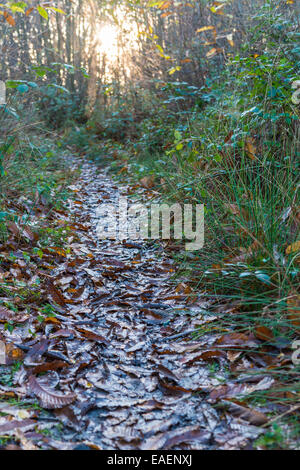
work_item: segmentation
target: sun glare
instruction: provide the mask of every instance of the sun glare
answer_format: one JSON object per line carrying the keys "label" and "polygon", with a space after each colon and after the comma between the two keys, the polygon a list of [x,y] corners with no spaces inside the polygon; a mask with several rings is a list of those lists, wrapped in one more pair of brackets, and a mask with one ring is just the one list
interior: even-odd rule
{"label": "sun glare", "polygon": [[99,47],[99,49],[101,52],[106,54],[112,58],[117,56],[118,50],[118,28],[113,25],[104,25],[99,31],[97,35]]}

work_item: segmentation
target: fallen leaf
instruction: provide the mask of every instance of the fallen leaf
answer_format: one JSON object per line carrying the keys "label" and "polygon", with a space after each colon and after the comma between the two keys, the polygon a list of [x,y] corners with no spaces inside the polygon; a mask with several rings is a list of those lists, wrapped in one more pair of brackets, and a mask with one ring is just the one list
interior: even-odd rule
{"label": "fallen leaf", "polygon": [[255,329],[254,333],[257,338],[263,341],[269,341],[273,340],[274,337],[272,331],[268,328],[264,326],[257,326]]}
{"label": "fallen leaf", "polygon": [[255,347],[256,343],[247,335],[243,333],[239,333],[235,332],[234,333],[230,333],[222,336],[216,340],[215,344],[218,345],[228,345],[228,347],[240,347],[238,346],[246,347],[244,346],[251,347]]}
{"label": "fallen leaf", "polygon": [[140,180],[140,183],[144,188],[149,189],[153,188],[155,184],[155,178],[152,174],[151,176],[146,176]]}
{"label": "fallen leaf", "polygon": [[9,322],[20,323],[24,323],[29,317],[29,315],[25,314],[17,313],[4,307],[0,307],[0,322],[4,323]]}
{"label": "fallen leaf", "polygon": [[15,434],[16,430],[21,428],[25,428],[27,430],[31,429],[35,427],[37,423],[35,420],[29,419],[25,419],[20,421],[19,420],[15,420],[9,421],[7,423],[0,425],[0,435],[2,436],[6,435]]}
{"label": "fallen leaf", "polygon": [[206,57],[209,58],[213,57],[214,56],[219,53],[223,52],[223,49],[218,47],[215,47],[211,49],[206,53]]}
{"label": "fallen leaf", "polygon": [[255,140],[252,138],[247,138],[245,141],[245,149],[248,155],[252,160],[256,160],[256,154],[257,150],[255,146]]}
{"label": "fallen leaf", "polygon": [[29,389],[40,399],[40,403],[43,408],[50,409],[54,409],[61,408],[74,402],[76,398],[76,394],[63,395],[56,392],[57,391],[50,390],[41,385],[35,377],[32,374],[29,379]]}
{"label": "fallen leaf", "polygon": [[[288,308],[288,318],[291,322],[294,325],[298,327],[300,326],[300,296],[295,290],[291,290],[288,296],[287,302]],[[299,334],[299,329],[298,332]]]}
{"label": "fallen leaf", "polygon": [[62,294],[55,286],[52,281],[48,280],[47,283],[47,288],[49,295],[55,303],[63,307],[65,306],[66,302],[66,300]]}
{"label": "fallen leaf", "polygon": [[294,253],[300,251],[300,240],[299,240],[295,242],[290,245],[286,248],[286,254],[289,254]]}
{"label": "fallen leaf", "polygon": [[77,328],[78,331],[86,338],[90,340],[95,341],[109,345],[109,341],[101,335],[97,334],[92,331],[80,328]]}
{"label": "fallen leaf", "polygon": [[247,421],[252,425],[259,426],[267,423],[268,419],[265,414],[252,408],[247,407],[241,402],[224,399],[222,402],[226,407],[231,414]]}

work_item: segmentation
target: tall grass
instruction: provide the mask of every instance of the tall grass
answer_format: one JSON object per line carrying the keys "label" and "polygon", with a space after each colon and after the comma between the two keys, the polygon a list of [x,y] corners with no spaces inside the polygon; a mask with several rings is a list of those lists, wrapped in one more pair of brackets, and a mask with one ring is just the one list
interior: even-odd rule
{"label": "tall grass", "polygon": [[[262,342],[260,351],[251,351],[250,357],[255,357],[249,373],[260,374],[264,372],[275,377],[275,384],[272,390],[253,394],[248,399],[253,403],[265,403],[269,401],[278,405],[291,405],[291,411],[299,397],[299,365],[291,364],[292,345],[300,333],[300,304],[299,275],[300,237],[299,169],[300,143],[299,106],[292,102],[292,83],[299,78],[299,48],[295,47],[297,35],[297,20],[285,17],[285,13],[269,5],[261,9],[252,23],[252,29],[239,54],[229,59],[225,70],[219,72],[212,68],[210,81],[196,94],[202,101],[189,108],[172,105],[168,111],[166,105],[138,125],[139,137],[125,146],[119,145],[118,152],[126,168],[135,179],[151,175],[155,180],[155,189],[160,192],[162,200],[205,204],[205,248],[192,254],[176,249],[174,256],[178,259],[179,275],[184,274],[196,291],[200,291],[211,300],[211,314],[218,314],[218,327],[213,323],[212,331],[228,329],[254,335],[259,331]],[[292,425],[292,434],[300,433],[296,414],[284,416]],[[187,84],[171,83],[168,89],[183,87]],[[196,335],[206,334],[207,330],[198,329]],[[119,168],[118,160],[114,165]],[[247,348],[240,348],[245,353]]]}

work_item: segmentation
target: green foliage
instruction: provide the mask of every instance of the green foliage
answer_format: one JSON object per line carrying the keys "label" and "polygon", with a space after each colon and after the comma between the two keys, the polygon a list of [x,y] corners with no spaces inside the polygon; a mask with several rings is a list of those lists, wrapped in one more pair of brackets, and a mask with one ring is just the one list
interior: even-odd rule
{"label": "green foliage", "polygon": [[39,102],[39,106],[42,112],[43,118],[50,127],[57,129],[63,127],[67,124],[70,119],[81,120],[84,115],[84,110],[80,104],[79,96],[73,96],[63,87],[53,84],[41,87],[41,92],[42,96]]}
{"label": "green foliage", "polygon": [[255,445],[256,448],[260,448],[268,450],[277,450],[284,447],[284,431],[278,424],[274,424],[272,428],[273,429],[268,430],[265,434],[256,440]]}

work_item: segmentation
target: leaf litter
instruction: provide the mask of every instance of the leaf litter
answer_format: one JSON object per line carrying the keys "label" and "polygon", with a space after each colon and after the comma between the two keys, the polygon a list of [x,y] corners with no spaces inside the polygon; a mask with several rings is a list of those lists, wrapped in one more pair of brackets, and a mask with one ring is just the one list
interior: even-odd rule
{"label": "leaf litter", "polygon": [[[15,273],[29,293],[24,301],[16,296],[18,311],[8,308],[5,295],[0,298],[0,338],[6,346],[6,364],[0,367],[1,375],[9,378],[0,381],[0,434],[11,438],[6,448],[41,449],[72,449],[83,443],[98,449],[239,449],[248,447],[262,432],[269,419],[265,410],[253,409],[242,399],[256,390],[265,390],[273,386],[274,380],[265,374],[256,380],[249,374],[241,381],[228,376],[228,367],[233,372],[257,368],[251,360],[261,339],[272,339],[270,331],[258,327],[254,336],[232,331],[203,335],[196,340],[190,334],[200,326],[213,324],[216,318],[205,314],[210,303],[200,292],[197,297],[186,280],[174,283],[175,263],[168,253],[167,244],[138,243],[134,241],[98,240],[95,233],[98,201],[113,203],[120,194],[130,195],[130,188],[126,186],[117,189],[105,172],[88,163],[83,166],[80,179],[70,188],[77,197],[68,201],[68,211],[51,211],[51,217],[70,229],[65,247],[52,246],[42,250],[38,235],[30,228],[10,223],[10,239],[0,249],[6,260],[1,266],[1,276],[12,289],[17,288]],[[22,252],[29,250],[29,244],[37,249],[24,263]],[[9,372],[14,363],[20,364],[14,375]],[[13,262],[8,262],[8,253],[14,251]]]}

